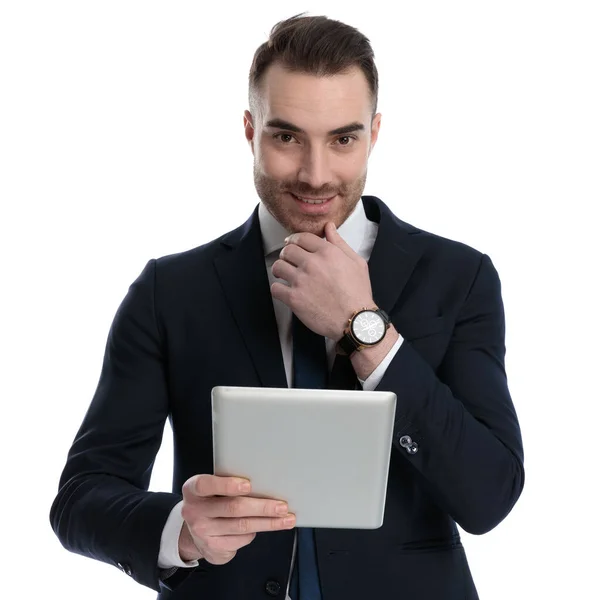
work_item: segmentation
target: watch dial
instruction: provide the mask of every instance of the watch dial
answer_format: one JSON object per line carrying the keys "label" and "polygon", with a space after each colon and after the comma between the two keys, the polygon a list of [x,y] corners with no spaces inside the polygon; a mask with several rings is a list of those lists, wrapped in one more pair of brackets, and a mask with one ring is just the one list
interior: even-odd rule
{"label": "watch dial", "polygon": [[352,331],[354,335],[361,343],[367,344],[373,344],[378,342],[384,337],[385,331],[385,327],[384,322],[380,315],[372,311],[363,311],[357,315],[352,324]]}

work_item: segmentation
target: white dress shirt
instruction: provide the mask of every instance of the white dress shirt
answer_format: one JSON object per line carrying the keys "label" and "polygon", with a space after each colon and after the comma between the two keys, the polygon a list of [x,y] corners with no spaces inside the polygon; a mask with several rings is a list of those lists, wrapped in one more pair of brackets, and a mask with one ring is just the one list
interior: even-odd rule
{"label": "white dress shirt", "polygon": [[[350,247],[365,260],[369,260],[378,231],[378,224],[367,219],[361,199],[346,221],[339,227],[338,232]],[[162,533],[158,563],[159,569],[170,569],[174,567],[194,567],[198,565],[198,561],[185,562],[181,560],[178,548],[179,538],[183,522],[181,511],[182,501],[171,510]],[[266,267],[270,284],[276,281],[284,281],[273,276],[271,268],[285,244],[284,240],[290,234],[271,214],[261,201],[258,214],[262,236]],[[282,302],[273,298],[274,308],[288,387],[292,385],[292,310]],[[383,360],[365,381],[359,379],[364,390],[373,391],[381,380],[387,368],[404,341],[400,335],[398,340]],[[331,370],[336,355],[335,350],[336,340],[326,338],[326,345],[329,369]],[[290,567],[290,574],[294,559],[293,555]]]}

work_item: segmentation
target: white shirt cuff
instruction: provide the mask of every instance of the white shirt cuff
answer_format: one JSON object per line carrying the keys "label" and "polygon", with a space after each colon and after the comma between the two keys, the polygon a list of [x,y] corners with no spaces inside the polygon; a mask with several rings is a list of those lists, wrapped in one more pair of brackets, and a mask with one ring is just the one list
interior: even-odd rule
{"label": "white shirt cuff", "polygon": [[370,375],[364,380],[358,378],[358,379],[362,386],[363,390],[368,391],[373,391],[378,386],[386,371],[389,365],[402,345],[404,339],[399,333],[399,338],[382,361]]}
{"label": "white shirt cuff", "polygon": [[194,567],[199,564],[198,560],[186,562],[182,560],[179,554],[179,539],[184,520],[181,514],[183,500],[174,506],[166,522],[162,532],[158,562],[158,569],[169,569],[175,567]]}

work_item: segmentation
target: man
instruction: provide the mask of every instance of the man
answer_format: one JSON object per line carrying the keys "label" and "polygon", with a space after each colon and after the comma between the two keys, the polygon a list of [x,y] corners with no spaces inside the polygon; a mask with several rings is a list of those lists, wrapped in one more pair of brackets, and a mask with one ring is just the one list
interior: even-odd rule
{"label": "man", "polygon": [[[478,598],[456,525],[476,535],[488,532],[507,516],[522,492],[524,476],[521,436],[504,369],[504,316],[499,277],[489,257],[463,244],[422,231],[396,218],[380,199],[363,195],[369,157],[380,130],[381,114],[376,112],[378,78],[369,41],[354,28],[323,17],[297,16],[274,26],[269,41],[258,48],[250,72],[250,110],[244,113],[244,131],[254,156],[255,185],[261,202],[245,224],[218,239],[190,251],[149,261],[121,304],[111,328],[98,388],[69,455],[51,513],[52,526],[65,548],[114,565],[166,598],[342,600],[373,598],[439,599]],[[327,349],[330,387],[390,390],[398,395],[383,527],[375,530],[297,529],[285,503],[251,497],[251,481],[212,476],[211,389],[216,385],[286,387],[294,383],[296,342],[305,329]],[[173,493],[148,493],[149,477],[167,417],[175,435]],[[348,327],[366,307],[381,320],[379,334],[366,345]]]}

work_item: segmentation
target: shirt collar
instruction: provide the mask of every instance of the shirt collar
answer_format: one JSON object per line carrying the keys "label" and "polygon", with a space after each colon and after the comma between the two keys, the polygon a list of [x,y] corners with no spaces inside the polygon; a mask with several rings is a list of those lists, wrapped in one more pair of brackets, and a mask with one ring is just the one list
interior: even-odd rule
{"label": "shirt collar", "polygon": [[[258,215],[261,231],[265,256],[283,248],[285,244],[285,238],[291,233],[283,227],[268,210],[261,200],[259,206]],[[339,227],[338,232],[340,235],[353,250],[358,253],[363,242],[368,227],[369,221],[366,216],[362,200],[362,198],[357,204],[355,208],[343,224]]]}

